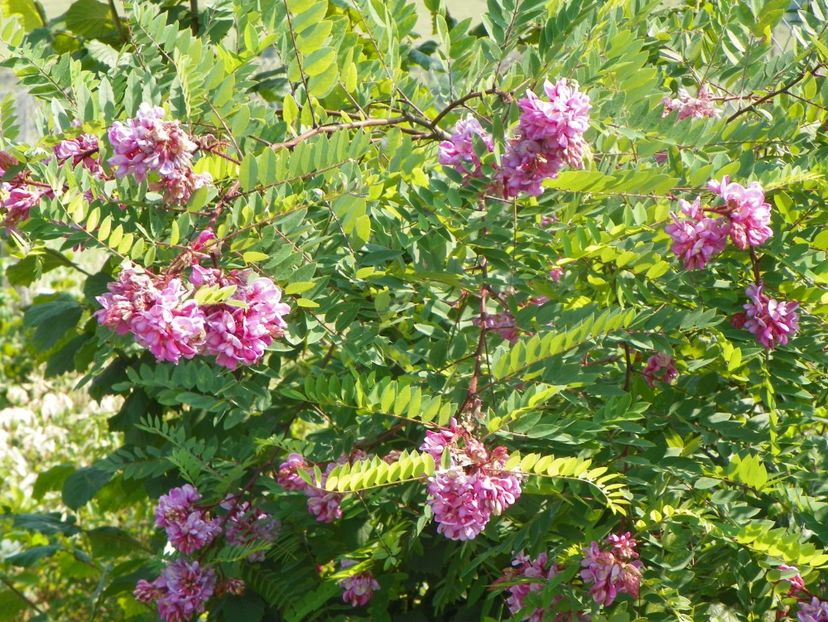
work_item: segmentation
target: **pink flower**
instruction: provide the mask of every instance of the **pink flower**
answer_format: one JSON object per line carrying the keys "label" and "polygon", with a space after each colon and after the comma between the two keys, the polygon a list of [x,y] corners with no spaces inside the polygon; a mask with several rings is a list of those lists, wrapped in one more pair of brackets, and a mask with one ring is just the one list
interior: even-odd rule
{"label": "pink flower", "polygon": [[21,222],[28,219],[31,208],[38,204],[43,196],[48,193],[39,188],[31,188],[24,184],[18,185],[14,185],[7,183],[0,183],[0,214],[4,214],[3,224],[7,227],[14,227]]}
{"label": "pink flower", "polygon": [[720,195],[729,209],[727,215],[730,221],[729,233],[732,241],[740,249],[759,246],[769,239],[773,233],[769,226],[770,222],[770,204],[766,202],[762,186],[755,182],[751,182],[746,189],[740,184],[730,181],[729,176],[724,176],[721,182],[714,180],[708,181],[708,188],[715,193]]}
{"label": "pink flower", "polygon": [[[209,227],[200,232],[196,239],[190,248],[194,251],[200,251],[217,240],[215,233],[211,227]],[[196,265],[192,268],[195,269]]]}
{"label": "pink flower", "polygon": [[135,117],[123,123],[115,122],[107,132],[115,154],[108,163],[116,168],[116,176],[133,175],[139,182],[144,181],[150,171],[156,171],[163,177],[168,177],[190,168],[193,154],[197,146],[182,129],[178,121],[164,121],[164,109],[142,102]]}
{"label": "pink flower", "polygon": [[[512,582],[522,579],[527,579],[512,585],[508,588],[507,606],[513,616],[527,607],[526,599],[529,594],[543,589],[546,582],[553,578],[559,570],[556,565],[549,563],[547,553],[542,553],[534,560],[520,552],[512,562],[512,567],[504,570],[504,574],[494,583]],[[555,622],[567,622],[586,621],[590,620],[589,614],[581,613],[559,613],[554,618]],[[545,616],[550,608],[536,608],[526,612],[522,620],[526,622],[543,622]],[[552,607],[560,601],[560,597],[554,597],[552,603]]]}
{"label": "pink flower", "polygon": [[795,335],[798,330],[798,314],[796,310],[800,304],[795,302],[778,301],[771,299],[763,293],[762,285],[752,285],[745,290],[750,302],[744,305],[745,313],[744,327],[756,337],[757,341],[767,349],[772,349],[779,345],[786,345],[791,337]]}
{"label": "pink flower", "polygon": [[582,168],[586,145],[582,134],[588,129],[590,104],[588,96],[578,90],[578,85],[562,79],[555,83],[545,82],[544,89],[549,101],[542,100],[533,91],[527,91],[526,96],[518,102],[521,112],[519,126],[519,137],[510,141],[502,159],[500,177],[505,198],[523,195],[537,196],[543,193],[542,180],[555,177],[564,163],[575,168]]}
{"label": "pink flower", "polygon": [[309,467],[302,455],[295,453],[290,453],[286,461],[280,464],[277,476],[277,483],[282,486],[285,490],[292,491],[302,491],[306,489],[307,485],[303,479],[298,475],[297,471],[301,469],[304,470]]}
{"label": "pink flower", "polygon": [[176,278],[169,281],[152,306],[134,316],[131,322],[130,329],[138,343],[148,349],[158,360],[176,363],[182,358],[190,359],[197,355],[205,340],[205,316],[198,304],[192,299],[185,300],[185,292],[180,280]]}
{"label": "pink flower", "polygon": [[173,488],[167,494],[160,497],[155,510],[156,525],[165,529],[170,542],[177,550],[188,554],[200,549],[212,542],[221,530],[218,520],[212,519],[201,509],[194,504],[201,499],[197,489],[188,484],[178,488]]}
{"label": "pink flower", "polygon": [[713,118],[718,117],[722,112],[714,106],[712,96],[704,84],[699,88],[697,97],[691,96],[686,89],[680,88],[676,99],[665,97],[662,101],[664,108],[663,117],[667,116],[674,111],[678,111],[678,119],[681,120],[689,118]]}
{"label": "pink flower", "polygon": [[216,589],[216,594],[220,596],[224,594],[241,595],[246,591],[246,585],[243,580],[235,578],[230,579],[227,579],[219,584]]}
{"label": "pink flower", "polygon": [[797,622],[828,622],[828,602],[822,601],[816,597],[812,597],[810,601],[801,601],[799,604],[799,610],[797,613]]}
{"label": "pink flower", "polygon": [[198,561],[189,562],[183,559],[177,559],[166,566],[159,577],[152,582],[139,580],[133,593],[138,601],[148,604],[155,601],[160,618],[166,622],[185,622],[204,612],[206,603],[216,591],[216,575],[214,570],[201,567]]}
{"label": "pink flower", "polygon": [[[221,507],[230,511],[224,523],[225,535],[227,542],[232,545],[243,546],[255,543],[272,543],[276,538],[279,527],[279,522],[266,512],[257,508],[253,508],[247,501],[239,502],[233,496],[229,496],[222,502]],[[247,557],[248,562],[259,562],[265,559],[265,551],[257,551]]]}
{"label": "pink flower", "polygon": [[71,158],[73,168],[80,164],[92,173],[99,176],[103,171],[100,163],[95,156],[99,151],[99,143],[97,137],[89,134],[83,134],[74,139],[64,140],[54,147],[54,152],[60,164]]}
{"label": "pink flower", "polygon": [[616,536],[608,539],[610,550],[603,550],[595,540],[584,551],[585,557],[582,561],[581,577],[587,584],[591,584],[590,593],[597,604],[605,606],[611,605],[620,593],[627,593],[634,598],[638,598],[641,576],[641,565],[635,548],[636,542],[627,533],[622,536]]}
{"label": "pink flower", "polygon": [[477,317],[473,319],[473,324],[484,327],[485,329],[496,333],[511,343],[517,341],[520,335],[520,331],[516,324],[514,316],[510,312],[506,311],[498,314],[486,314],[484,318]]}
{"label": "pink flower", "polygon": [[176,170],[172,173],[162,177],[160,181],[156,182],[150,184],[150,189],[161,193],[164,197],[165,203],[176,205],[184,205],[189,202],[191,196],[196,189],[212,184],[212,176],[208,173],[200,174],[194,173],[190,168],[181,170]]}
{"label": "pink flower", "polygon": [[725,249],[728,230],[727,223],[721,219],[715,219],[704,216],[700,204],[701,199],[697,198],[692,204],[680,199],[680,206],[685,218],[679,218],[676,214],[672,214],[673,223],[666,226],[665,230],[672,238],[672,250],[683,262],[687,270],[703,269],[710,260]]}
{"label": "pink flower", "polygon": [[489,151],[492,151],[494,147],[491,135],[483,129],[478,120],[469,115],[466,119],[458,121],[450,138],[440,143],[438,151],[438,159],[441,164],[454,167],[459,173],[467,173],[478,174],[481,164],[479,156],[475,153],[473,137],[478,135]]}
{"label": "pink flower", "polygon": [[561,279],[564,273],[564,269],[559,266],[553,266],[549,272],[549,276],[552,281],[556,283],[560,282]]}
{"label": "pink flower", "polygon": [[238,286],[229,303],[216,305],[206,312],[206,337],[205,350],[208,354],[215,355],[217,364],[234,370],[240,363],[250,365],[257,363],[264,355],[265,350],[272,342],[274,338],[282,336],[287,325],[283,316],[289,313],[290,307],[281,301],[281,291],[269,278],[259,277],[249,281],[247,273],[238,273],[232,277]]}
{"label": "pink flower", "polygon": [[324,487],[329,473],[336,467],[338,463],[329,463],[321,479],[320,488],[310,486],[306,486],[304,491],[307,498],[307,507],[309,512],[318,522],[329,523],[339,520],[342,516],[341,503],[342,495],[338,493],[324,491]]}
{"label": "pink flower", "polygon": [[789,596],[795,596],[801,593],[806,593],[806,586],[803,578],[796,567],[780,564],[778,570],[786,572],[793,572],[797,574],[784,579],[790,584],[790,589],[788,593]]}
{"label": "pink flower", "polygon": [[431,430],[427,430],[425,434],[425,438],[419,449],[430,454],[434,460],[436,464],[440,464],[445,448],[453,446],[463,433],[455,418],[451,418],[448,428],[440,428],[435,431]]}
{"label": "pink flower", "polygon": [[117,281],[111,282],[107,285],[109,292],[95,298],[102,308],[94,314],[99,323],[110,328],[120,335],[124,335],[130,332],[132,320],[135,315],[148,309],[159,299],[160,293],[155,284],[155,278],[146,272],[138,270],[131,266],[122,270]]}
{"label": "pink flower", "polygon": [[[339,584],[343,589],[342,600],[354,607],[363,606],[369,602],[373,596],[373,593],[381,587],[370,571],[365,571],[340,580]],[[355,562],[351,560],[343,560],[339,566],[344,569],[355,565]]]}
{"label": "pink flower", "polygon": [[[650,387],[654,387],[656,381],[660,381],[666,384],[671,384],[679,374],[676,368],[672,357],[664,353],[659,352],[648,359],[643,375]],[[616,536],[610,536],[611,538]]]}

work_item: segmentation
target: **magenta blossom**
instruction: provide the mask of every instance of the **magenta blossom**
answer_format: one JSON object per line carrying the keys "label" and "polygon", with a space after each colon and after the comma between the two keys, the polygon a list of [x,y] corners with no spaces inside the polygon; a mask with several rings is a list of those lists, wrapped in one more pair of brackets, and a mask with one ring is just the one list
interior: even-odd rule
{"label": "magenta blossom", "polygon": [[800,306],[798,302],[777,301],[764,294],[762,285],[751,285],[746,290],[749,301],[744,307],[743,326],[756,337],[757,341],[767,349],[772,349],[780,345],[786,345],[791,337],[795,335],[799,327],[798,322],[799,318],[796,309]]}
{"label": "magenta blossom", "polygon": [[482,327],[489,331],[494,332],[511,343],[517,341],[520,336],[520,331],[513,316],[508,310],[497,314],[487,314],[481,319],[480,315],[472,320],[474,325]]}
{"label": "magenta blossom", "polygon": [[3,224],[7,227],[13,227],[29,218],[30,210],[39,203],[42,198],[48,193],[39,188],[30,188],[24,184],[14,185],[7,183],[0,183],[0,216],[3,216]]}
{"label": "magenta blossom", "polygon": [[183,559],[177,559],[169,564],[162,572],[160,576],[152,582],[141,580],[137,583],[134,593],[137,600],[146,604],[156,603],[159,617],[166,622],[185,622],[190,620],[204,612],[206,603],[216,591],[216,575],[214,570],[201,567],[198,561],[189,562]]}
{"label": "magenta blossom", "polygon": [[171,489],[167,494],[160,497],[155,510],[156,525],[165,529],[170,542],[177,550],[188,554],[200,549],[212,542],[220,532],[221,528],[218,520],[210,518],[208,514],[195,504],[201,499],[197,489],[188,484],[181,487]]}
{"label": "magenta blossom", "polygon": [[277,483],[282,486],[285,490],[292,491],[304,491],[307,487],[306,482],[298,475],[297,471],[301,469],[304,470],[309,467],[303,456],[297,453],[290,453],[286,461],[280,464],[277,475]]}
{"label": "magenta blossom", "polygon": [[692,97],[686,89],[680,88],[678,94],[678,98],[673,98],[665,97],[662,101],[664,108],[662,116],[665,117],[674,111],[678,111],[678,119],[681,120],[689,118],[715,118],[721,115],[721,111],[713,105],[712,96],[704,84],[698,90],[698,97]]}
{"label": "magenta blossom", "polygon": [[95,298],[103,308],[95,312],[95,317],[99,323],[113,330],[120,335],[124,335],[130,332],[133,318],[137,314],[147,310],[160,298],[160,292],[156,286],[155,277],[144,271],[128,266],[121,271],[117,280],[108,284],[108,293]]}
{"label": "magenta blossom", "polygon": [[264,355],[265,349],[272,343],[273,339],[282,336],[287,325],[283,317],[290,312],[290,307],[281,301],[281,291],[269,278],[263,277],[252,278],[246,273],[237,273],[231,276],[237,287],[228,304],[213,305],[207,312],[205,325],[206,333],[205,353],[214,355],[218,364],[233,370],[240,364],[252,365],[258,362]]}
{"label": "magenta blossom", "polygon": [[149,172],[154,171],[165,177],[173,176],[191,168],[192,156],[197,146],[183,130],[178,121],[164,121],[165,114],[163,109],[142,102],[135,117],[123,122],[116,122],[108,129],[108,136],[115,154],[108,163],[116,168],[116,176],[121,177],[132,174],[139,182],[145,180]]}
{"label": "magenta blossom", "polygon": [[466,118],[457,122],[450,138],[440,143],[438,153],[439,162],[444,165],[454,167],[459,173],[467,173],[478,174],[481,164],[479,156],[475,153],[473,139],[476,134],[486,146],[488,151],[492,151],[494,147],[491,135],[483,129],[478,120],[470,115]]}
{"label": "magenta blossom", "polygon": [[[247,501],[240,502],[232,496],[228,496],[220,505],[229,512],[224,522],[225,538],[230,545],[243,546],[255,543],[272,543],[276,538],[280,523],[269,514],[260,509],[252,507]],[[265,559],[265,551],[256,551],[247,557],[248,562],[259,562]]]}
{"label": "magenta blossom", "polygon": [[326,523],[330,523],[340,519],[342,515],[341,505],[342,495],[338,493],[325,491],[324,488],[329,473],[337,466],[339,462],[334,462],[328,464],[322,476],[319,488],[312,486],[306,486],[304,491],[307,498],[307,508],[310,514],[319,522]]}
{"label": "magenta blossom", "polygon": [[[502,470],[509,453],[504,447],[497,447],[490,453],[482,443],[452,421],[451,428],[428,433],[421,449],[431,454],[440,466],[428,481],[428,503],[433,512],[438,532],[452,540],[469,540],[475,538],[486,526],[493,515],[498,515],[515,502],[521,493],[520,476]],[[448,450],[449,466],[445,469],[441,464],[443,452]]]}
{"label": "magenta blossom", "polygon": [[701,208],[699,197],[692,204],[684,200],[679,201],[684,218],[679,218],[676,214],[672,214],[673,223],[666,226],[665,230],[672,238],[672,250],[682,261],[686,269],[690,270],[701,269],[714,257],[723,251],[726,245],[728,230],[728,224],[722,219],[715,219],[705,216]]}
{"label": "magenta blossom", "polygon": [[158,360],[176,363],[182,358],[190,359],[197,355],[205,341],[205,314],[194,300],[186,298],[186,293],[180,280],[176,278],[169,281],[150,308],[137,314],[131,323],[130,329],[138,343],[148,349]]}
{"label": "magenta blossom", "polygon": [[780,564],[778,570],[786,572],[791,572],[796,573],[792,576],[782,579],[790,584],[790,588],[788,595],[791,596],[795,596],[801,593],[806,593],[806,583],[796,567]]}
{"label": "magenta blossom", "polygon": [[549,271],[549,278],[555,283],[559,283],[564,273],[564,269],[559,266],[553,266]]}
{"label": "magenta blossom", "polygon": [[671,384],[678,375],[673,358],[667,354],[660,352],[648,358],[646,366],[643,372],[644,377],[651,388],[653,388],[657,380],[666,384]]}
{"label": "magenta blossom", "polygon": [[[342,600],[354,607],[363,606],[369,602],[373,596],[373,593],[381,587],[370,571],[364,571],[338,581],[343,590]],[[340,564],[340,568],[344,569],[355,565],[355,562],[351,560],[342,560]]]}
{"label": "magenta blossom", "polygon": [[519,136],[509,142],[501,163],[500,180],[505,198],[514,197],[523,194],[537,196],[543,193],[542,183],[545,179],[554,178],[564,164],[581,169],[586,146],[583,136],[589,125],[590,102],[588,96],[578,90],[578,85],[561,78],[556,84],[545,82],[544,87],[548,100],[543,100],[531,91],[527,91],[526,97],[519,101],[520,111]]}
{"label": "magenta blossom", "polygon": [[612,536],[608,538],[609,550],[603,549],[594,540],[584,552],[585,556],[581,563],[581,577],[585,583],[590,585],[590,593],[597,604],[605,606],[611,605],[620,593],[626,593],[634,598],[638,598],[641,576],[641,564],[638,558],[635,541],[627,533],[620,536]]}
{"label": "magenta blossom", "polygon": [[54,152],[60,164],[71,159],[73,168],[80,164],[92,173],[99,176],[103,171],[100,163],[96,156],[99,151],[99,143],[97,137],[89,134],[82,134],[76,138],[64,140],[54,147]]}
{"label": "magenta blossom", "polygon": [[727,214],[730,222],[729,233],[732,241],[740,249],[759,246],[769,239],[773,233],[770,227],[770,204],[766,202],[762,186],[756,182],[752,182],[746,187],[731,181],[728,176],[724,176],[721,182],[714,180],[708,181],[708,189],[722,197],[728,209]]}
{"label": "magenta blossom", "polygon": [[176,205],[184,205],[189,202],[192,194],[197,190],[212,183],[212,176],[208,173],[198,174],[189,169],[176,170],[172,173],[162,177],[160,181],[156,182],[150,184],[150,189],[161,193],[166,203]]}

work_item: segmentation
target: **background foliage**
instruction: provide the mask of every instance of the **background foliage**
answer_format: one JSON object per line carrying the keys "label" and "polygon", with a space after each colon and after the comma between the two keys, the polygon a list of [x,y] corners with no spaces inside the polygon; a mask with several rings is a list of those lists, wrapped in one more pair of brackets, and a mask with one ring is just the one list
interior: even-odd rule
{"label": "background foliage", "polygon": [[[38,435],[16,404],[40,413],[39,375],[66,378],[101,406],[82,405],[86,420],[58,419],[71,440],[19,463],[39,471],[34,483],[3,450],[11,487],[4,495],[1,619],[155,619],[131,594],[136,579],[156,575],[166,539],[152,527],[149,509],[158,496],[186,480],[213,501],[243,488],[283,525],[264,563],[253,566],[235,551],[217,553],[229,572],[247,580],[245,596],[217,598],[208,615],[215,620],[406,619],[509,619],[501,589],[491,586],[516,551],[550,552],[573,577],[584,545],[617,530],[636,533],[645,569],[640,599],[621,601],[605,614],[612,620],[771,620],[792,603],[775,567],[795,564],[818,595],[827,561],[825,440],[828,285],[825,128],[828,100],[825,2],[808,2],[793,16],[781,0],[715,3],[491,1],[481,23],[453,20],[438,0],[428,1],[432,32],[416,32],[413,4],[364,0],[219,0],[196,9],[169,2],[135,2],[123,7],[81,0],[50,21],[32,0],[1,1],[0,57],[40,104],[35,116],[40,139],[19,144],[12,100],[0,105],[0,144],[55,190],[4,243],[6,284],[37,293],[25,306],[4,289],[2,428],[6,444]],[[287,336],[273,345],[263,364],[232,372],[202,359],[160,364],[126,337],[115,337],[91,318],[99,295],[125,258],[158,272],[173,262],[209,222],[223,242],[223,267],[249,267],[274,279],[292,304]],[[347,492],[342,521],[318,525],[305,510],[305,499],[275,485],[272,468],[293,450],[322,465],[358,448],[378,454],[417,449],[426,429],[448,422],[468,398],[471,378],[477,379],[482,434],[517,453],[529,477],[520,500],[473,542],[448,542],[430,525],[418,456],[394,474],[377,463],[329,484]],[[500,146],[517,118],[516,97],[560,76],[577,80],[592,100],[587,167],[562,172],[541,197],[505,201],[436,162],[437,143],[469,111],[481,118]],[[800,336],[770,354],[728,319],[741,308],[753,268],[749,255],[730,249],[704,272],[685,272],[669,253],[664,227],[679,197],[690,200],[721,175],[761,182],[773,206],[773,236],[756,257],[769,291],[802,303]],[[193,135],[217,139],[202,148],[194,168],[214,178],[184,206],[172,206],[128,180],[103,180],[43,156],[61,139],[85,132],[102,136],[112,121],[133,116],[142,102],[162,103]],[[365,610],[353,610],[338,599],[336,559],[364,560],[382,586]],[[662,97],[709,83],[724,110],[719,120],[662,118]],[[473,325],[485,290],[489,313],[512,312],[522,335],[514,344]],[[649,387],[640,374],[647,356],[659,351],[674,355],[681,373],[676,384]],[[539,596],[547,603],[562,592],[574,603],[585,598],[576,590],[552,584]],[[552,264],[565,269],[559,284],[547,277]],[[492,174],[493,155],[484,157],[484,177]]]}

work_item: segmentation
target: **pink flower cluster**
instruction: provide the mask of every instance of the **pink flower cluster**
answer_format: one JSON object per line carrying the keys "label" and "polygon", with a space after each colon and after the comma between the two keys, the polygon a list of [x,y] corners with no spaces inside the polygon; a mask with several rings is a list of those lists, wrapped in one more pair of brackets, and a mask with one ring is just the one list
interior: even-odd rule
{"label": "pink flower cluster", "polygon": [[[482,443],[452,420],[450,427],[435,432],[427,431],[421,450],[430,453],[440,467],[428,480],[428,501],[438,525],[437,532],[452,540],[469,540],[475,538],[486,526],[493,515],[498,515],[515,502],[521,493],[520,477],[502,470],[509,452],[503,447],[498,447],[489,452]],[[442,467],[442,455],[447,448],[449,463],[447,468]]]}
{"label": "pink flower cluster", "polygon": [[[239,546],[244,546],[255,543],[271,543],[275,540],[280,523],[265,511],[252,507],[249,502],[240,500],[230,495],[221,503],[221,507],[228,511],[224,524],[224,534],[227,542],[232,545]],[[247,557],[248,562],[259,562],[265,559],[265,551],[256,551]]]}
{"label": "pink flower cluster", "polygon": [[648,358],[643,375],[651,389],[655,384],[657,380],[666,384],[670,384],[677,378],[678,374],[673,358],[668,354],[660,352]]}
{"label": "pink flower cluster", "polygon": [[[328,464],[323,474],[320,489],[309,485],[298,475],[298,471],[304,470],[310,471],[311,467],[300,454],[291,453],[285,462],[280,464],[277,475],[277,482],[288,491],[303,491],[307,498],[307,507],[310,514],[319,522],[328,523],[336,521],[342,517],[341,502],[343,494],[325,491],[324,487],[328,474],[339,464],[344,463],[344,459]],[[354,459],[361,459],[365,455],[357,454]]]}
{"label": "pink flower cluster", "polygon": [[[198,506],[201,497],[197,489],[187,483],[161,496],[155,509],[156,525],[165,529],[171,545],[186,556],[207,546],[223,533],[228,544],[242,546],[257,542],[273,542],[279,523],[268,514],[230,495],[219,506],[228,513],[221,518],[212,518],[205,508]],[[203,612],[207,601],[215,594],[241,594],[246,588],[241,580],[232,578],[217,584],[216,570],[180,557],[168,564],[157,579],[151,582],[139,580],[133,593],[140,602],[147,604],[155,603],[160,617],[166,622],[184,622]],[[248,557],[249,562],[264,560],[264,551],[258,551]]]}
{"label": "pink flower cluster", "polygon": [[258,362],[274,338],[283,336],[286,325],[284,317],[291,309],[281,301],[281,292],[270,279],[263,277],[252,278],[248,271],[232,271],[226,275],[216,269],[205,269],[195,265],[189,282],[198,287],[203,285],[232,286],[236,289],[227,301],[217,304],[200,305],[192,298],[193,290],[185,287],[180,279],[174,278],[165,282],[159,277],[127,267],[120,274],[118,280],[108,285],[109,292],[96,299],[102,307],[95,315],[99,322],[121,334],[132,333],[137,342],[149,350],[158,360],[176,363],[183,357],[189,359],[201,354],[213,355],[220,366],[234,369],[240,364],[252,365]]}
{"label": "pink flower cluster", "polygon": [[764,293],[762,285],[751,285],[745,290],[749,300],[744,306],[745,312],[736,314],[733,319],[734,326],[743,327],[753,334],[759,343],[769,350],[781,345],[786,345],[791,337],[795,335],[799,327],[798,323],[797,302],[778,301],[770,298]]}
{"label": "pink flower cluster", "polygon": [[[373,596],[373,593],[381,587],[370,571],[364,571],[341,580],[339,583],[343,590],[342,599],[353,607],[363,606],[369,602]],[[356,562],[349,560],[343,560],[340,564],[340,568],[344,569],[355,565]]]}
{"label": "pink flower cluster", "polygon": [[152,172],[156,172],[161,180],[152,184],[152,188],[163,192],[167,201],[175,203],[185,203],[194,190],[210,182],[210,175],[196,175],[192,169],[192,157],[197,147],[177,120],[164,120],[165,114],[162,108],[142,102],[135,117],[123,122],[116,122],[108,129],[108,136],[115,154],[108,163],[116,168],[115,174],[119,177],[132,175],[141,183]]}
{"label": "pink flower cluster", "polygon": [[500,175],[505,197],[514,197],[522,193],[534,196],[542,194],[542,183],[544,179],[554,178],[564,164],[581,169],[586,145],[583,136],[589,125],[590,100],[588,96],[580,91],[576,83],[562,79],[555,83],[545,82],[544,87],[548,100],[542,100],[531,90],[518,102],[521,110],[518,137],[510,141],[502,159]]}
{"label": "pink flower cluster", "polygon": [[783,564],[779,564],[778,570],[797,573],[792,576],[785,578],[784,581],[788,582],[790,586],[789,595],[795,596],[801,593],[807,593],[805,581],[799,573],[799,570],[795,567]]}
{"label": "pink flower cluster", "polygon": [[[51,195],[51,191],[29,184],[24,175],[18,174],[8,181],[0,181],[0,215],[3,219],[4,227],[14,228],[18,223],[28,219],[30,210],[40,201],[43,196]],[[20,164],[15,158],[4,152],[0,151],[0,177],[4,176],[7,170]]]}
{"label": "pink flower cluster", "polygon": [[674,222],[665,227],[665,231],[672,237],[672,250],[682,261],[686,269],[690,270],[701,269],[714,257],[723,251],[726,245],[728,229],[727,224],[723,219],[715,219],[707,216],[703,213],[698,196],[692,204],[684,200],[679,200],[681,211],[686,217],[680,219],[674,212],[671,216]]}
{"label": "pink flower cluster", "polygon": [[[529,594],[543,589],[548,581],[558,574],[560,569],[556,564],[550,564],[547,553],[542,553],[534,560],[521,552],[512,560],[512,567],[505,569],[502,576],[495,581],[494,585],[505,583],[515,583],[508,587],[507,607],[513,616],[527,607],[526,599]],[[549,607],[532,609],[524,614],[523,621],[534,622],[541,622],[554,619],[554,622],[588,622],[592,619],[590,614],[582,612],[565,612],[557,613],[553,619],[547,615],[561,600],[560,596],[554,596]]]}
{"label": "pink flower cluster", "polygon": [[[714,257],[724,250],[728,234],[736,247],[744,249],[761,245],[773,235],[770,226],[770,206],[765,200],[763,189],[757,182],[752,182],[746,187],[731,181],[726,175],[721,181],[711,180],[707,187],[724,200],[725,206],[704,210],[698,197],[691,203],[680,199],[680,207],[684,217],[672,214],[673,222],[664,229],[672,238],[672,251],[681,258],[687,270],[702,269]],[[721,215],[715,218],[706,215],[705,211]]]}
{"label": "pink flower cluster", "polygon": [[799,610],[797,613],[797,622],[828,622],[828,601],[823,601],[816,597],[813,597],[809,600],[799,602]]}
{"label": "pink flower cluster", "polygon": [[689,118],[715,118],[721,115],[721,111],[714,106],[712,96],[705,85],[701,85],[698,91],[697,97],[691,96],[686,89],[680,88],[678,94],[678,98],[673,98],[665,97],[662,101],[664,108],[663,117],[666,117],[674,111],[678,111],[678,119],[681,120]]}
{"label": "pink flower cluster", "polygon": [[96,136],[88,134],[82,134],[76,138],[64,140],[54,147],[54,153],[60,165],[70,159],[74,168],[80,164],[94,175],[99,176],[103,174],[103,170],[99,161],[96,157],[99,151],[99,142]]}
{"label": "pink flower cluster", "polygon": [[708,184],[708,188],[723,199],[726,205],[726,214],[729,220],[729,235],[734,244],[742,250],[752,247],[760,246],[771,237],[773,233],[769,226],[770,222],[770,204],[766,202],[762,186],[756,182],[752,182],[746,187],[731,181],[728,176],[724,176],[721,181],[711,180]]}
{"label": "pink flower cluster", "polygon": [[210,544],[221,532],[221,527],[219,519],[211,518],[208,513],[196,505],[201,498],[196,488],[191,485],[187,484],[181,487],[171,489],[167,494],[160,497],[155,510],[156,525],[166,530],[168,539],[174,548],[183,553],[190,554]]}
{"label": "pink flower cluster", "polygon": [[198,561],[190,561],[178,559],[167,565],[158,578],[151,582],[139,580],[134,591],[135,599],[146,604],[156,603],[159,617],[166,622],[184,622],[204,612],[206,603],[216,592],[216,574],[213,569],[202,567]]}
{"label": "pink flower cluster", "polygon": [[520,331],[516,323],[515,317],[508,311],[495,314],[486,314],[482,317],[478,316],[471,321],[475,325],[496,333],[509,342],[514,343],[520,336]]}
{"label": "pink flower cluster", "polygon": [[458,121],[450,138],[440,143],[438,151],[438,159],[441,164],[454,167],[459,173],[479,174],[481,163],[480,158],[474,150],[474,135],[478,136],[486,146],[488,151],[492,151],[494,147],[491,135],[483,129],[479,122],[473,117],[469,116],[465,119]]}
{"label": "pink flower cluster", "polygon": [[621,592],[637,598],[639,592],[641,576],[641,566],[636,549],[636,542],[629,533],[619,535],[610,535],[607,539],[608,547],[603,548],[594,540],[584,552],[585,557],[582,561],[581,578],[590,586],[590,593],[597,605],[610,606]]}

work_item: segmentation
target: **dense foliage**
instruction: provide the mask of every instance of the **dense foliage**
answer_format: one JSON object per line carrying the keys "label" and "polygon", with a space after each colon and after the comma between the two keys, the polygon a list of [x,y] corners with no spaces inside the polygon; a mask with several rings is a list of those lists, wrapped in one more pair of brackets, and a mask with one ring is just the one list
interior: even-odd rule
{"label": "dense foliage", "polygon": [[[454,20],[440,0],[426,0],[427,21],[406,0],[218,0],[208,3],[76,1],[63,16],[49,21],[34,0],[1,0],[0,57],[40,105],[34,112],[40,139],[21,143],[12,99],[0,103],[0,204],[7,285],[37,294],[20,316],[1,316],[3,333],[25,338],[1,368],[4,385],[21,384],[40,368],[50,377],[66,375],[95,400],[120,405],[107,424],[123,445],[86,464],[44,464],[34,484],[40,504],[3,495],[0,619],[265,620],[360,619],[383,620],[828,620],[825,432],[828,398],[828,232],[825,129],[828,125],[828,4],[815,0],[787,13],[788,0],[664,3],[656,1],[491,0],[480,24]],[[81,281],[44,280],[69,270]]]}

